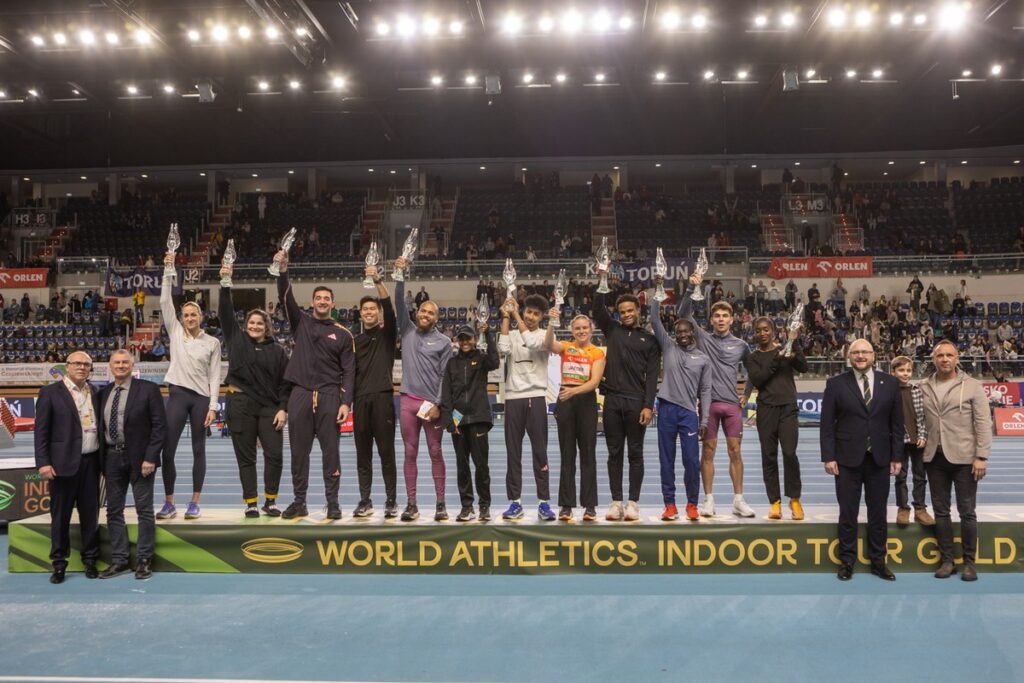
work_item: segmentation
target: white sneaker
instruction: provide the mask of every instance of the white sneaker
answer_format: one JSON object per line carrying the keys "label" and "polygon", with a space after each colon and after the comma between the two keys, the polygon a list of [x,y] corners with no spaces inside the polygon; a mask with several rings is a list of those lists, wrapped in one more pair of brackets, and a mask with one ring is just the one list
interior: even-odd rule
{"label": "white sneaker", "polygon": [[746,502],[742,495],[738,494],[734,496],[733,507],[733,514],[740,517],[749,518],[755,517],[755,512]]}
{"label": "white sneaker", "polygon": [[638,521],[640,518],[640,510],[637,502],[631,500],[626,503],[624,515],[625,521]]}
{"label": "white sneaker", "polygon": [[613,501],[610,506],[606,515],[606,520],[611,521],[622,521],[624,515],[622,501]]}
{"label": "white sneaker", "polygon": [[700,514],[705,517],[715,517],[715,507],[713,494],[705,494],[704,500],[700,507]]}

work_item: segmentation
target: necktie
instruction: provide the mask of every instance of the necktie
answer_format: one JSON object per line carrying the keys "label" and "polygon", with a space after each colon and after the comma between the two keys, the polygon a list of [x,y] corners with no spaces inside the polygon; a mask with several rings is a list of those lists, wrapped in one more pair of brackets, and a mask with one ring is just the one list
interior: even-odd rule
{"label": "necktie", "polygon": [[118,425],[120,396],[124,387],[116,387],[114,393],[111,406],[109,432],[111,442],[116,446],[119,445],[120,437]]}
{"label": "necktie", "polygon": [[[872,397],[870,384],[869,383],[867,374],[865,373],[861,375],[862,379],[862,386],[865,404],[870,409]],[[871,446],[870,435],[868,435],[866,442],[866,450],[871,453]]]}

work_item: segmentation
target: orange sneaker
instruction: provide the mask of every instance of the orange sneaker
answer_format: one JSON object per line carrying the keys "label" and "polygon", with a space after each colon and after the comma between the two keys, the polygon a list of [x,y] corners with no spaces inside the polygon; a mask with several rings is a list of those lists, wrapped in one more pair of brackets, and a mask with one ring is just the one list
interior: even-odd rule
{"label": "orange sneaker", "polygon": [[678,511],[676,505],[671,503],[667,504],[660,518],[664,521],[672,521],[677,520],[679,516]]}
{"label": "orange sneaker", "polygon": [[769,511],[768,519],[777,520],[782,519],[781,504],[781,500],[777,500],[772,503]]}
{"label": "orange sneaker", "polygon": [[802,506],[798,498],[792,498],[790,501],[791,516],[793,520],[799,521],[804,519],[804,512]]}
{"label": "orange sneaker", "polygon": [[690,521],[697,521],[699,518],[699,511],[697,505],[690,503],[688,503],[686,507],[686,518]]}

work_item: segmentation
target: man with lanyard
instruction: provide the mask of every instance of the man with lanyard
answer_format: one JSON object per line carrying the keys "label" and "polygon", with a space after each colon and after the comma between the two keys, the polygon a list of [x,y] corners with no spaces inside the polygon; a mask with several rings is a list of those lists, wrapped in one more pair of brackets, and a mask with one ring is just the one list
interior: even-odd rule
{"label": "man with lanyard", "polygon": [[281,516],[286,519],[307,516],[306,495],[308,488],[309,460],[314,434],[321,446],[327,506],[327,519],[336,520],[342,517],[338,501],[340,473],[339,426],[347,418],[354,393],[355,363],[354,340],[348,329],[331,319],[330,315],[334,302],[333,291],[321,285],[313,290],[312,315],[303,312],[296,302],[287,275],[288,261],[287,252],[279,251],[274,258],[280,265],[278,289],[281,304],[285,309],[294,340],[294,348],[284,379],[293,385],[288,404],[288,420],[292,475],[295,498]]}
{"label": "man with lanyard", "polygon": [[385,518],[397,517],[396,487],[397,481],[394,446],[395,434],[395,419],[392,376],[397,338],[395,310],[388,292],[376,267],[366,267],[366,275],[375,282],[377,296],[365,295],[360,302],[360,316],[363,329],[355,338],[356,368],[355,397],[353,408],[353,422],[360,501],[353,514],[360,518],[372,515],[373,507],[370,497],[373,465],[372,460],[374,441],[377,445],[386,492]]}
{"label": "man with lanyard", "polygon": [[690,285],[685,292],[679,307],[679,317],[691,321],[698,336],[698,345],[712,361],[712,389],[708,428],[703,445],[701,469],[705,496],[701,514],[712,518],[715,513],[713,491],[714,457],[718,441],[718,428],[721,423],[726,436],[730,464],[729,468],[734,490],[733,513],[741,517],[753,517],[755,513],[746,502],[743,495],[743,465],[741,457],[741,448],[743,425],[741,406],[747,402],[739,398],[736,389],[737,372],[750,350],[746,343],[733,335],[730,330],[734,319],[732,308],[728,302],[720,301],[711,306],[710,317],[713,334],[698,326],[692,314],[691,288],[701,284],[701,278],[695,274],[689,278]]}

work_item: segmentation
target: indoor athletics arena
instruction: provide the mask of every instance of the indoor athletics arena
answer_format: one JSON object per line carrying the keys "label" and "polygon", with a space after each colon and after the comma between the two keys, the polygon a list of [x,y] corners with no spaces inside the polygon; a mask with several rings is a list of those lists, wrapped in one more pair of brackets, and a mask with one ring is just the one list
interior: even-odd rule
{"label": "indoor athletics arena", "polygon": [[670,0],[2,0],[0,21],[0,683],[279,683],[357,681],[1024,681],[1024,674],[1024,167],[1024,1]]}

